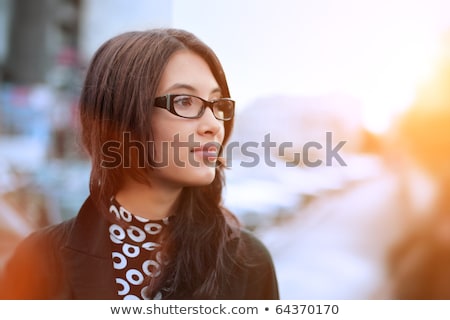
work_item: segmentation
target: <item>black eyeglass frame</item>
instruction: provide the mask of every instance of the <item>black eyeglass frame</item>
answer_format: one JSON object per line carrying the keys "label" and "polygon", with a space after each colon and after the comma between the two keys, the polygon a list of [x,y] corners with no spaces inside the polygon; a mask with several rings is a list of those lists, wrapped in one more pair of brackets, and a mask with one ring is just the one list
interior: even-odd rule
{"label": "black eyeglass frame", "polygon": [[[215,118],[219,120],[226,121],[232,120],[234,116],[235,106],[235,101],[230,98],[221,98],[210,101],[205,100],[197,96],[188,94],[166,94],[168,95],[157,97],[155,99],[154,106],[156,107],[163,108],[167,110],[171,113],[177,116],[188,119],[197,119],[202,117],[207,107],[211,109]],[[193,97],[199,99],[203,102],[202,107],[199,113],[195,116],[190,117],[181,115],[177,113],[173,104],[175,98],[181,96]],[[217,117],[214,111],[214,104],[223,100],[232,102],[233,104],[232,112],[231,116],[223,119]]]}

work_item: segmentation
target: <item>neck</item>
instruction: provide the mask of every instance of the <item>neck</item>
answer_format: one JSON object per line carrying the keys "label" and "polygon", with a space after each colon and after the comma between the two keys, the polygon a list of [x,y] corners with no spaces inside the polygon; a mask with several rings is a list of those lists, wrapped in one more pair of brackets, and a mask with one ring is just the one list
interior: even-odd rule
{"label": "neck", "polygon": [[160,220],[173,214],[173,211],[175,203],[183,188],[160,188],[129,180],[124,185],[118,192],[115,197],[119,203],[132,213],[135,215],[152,220]]}

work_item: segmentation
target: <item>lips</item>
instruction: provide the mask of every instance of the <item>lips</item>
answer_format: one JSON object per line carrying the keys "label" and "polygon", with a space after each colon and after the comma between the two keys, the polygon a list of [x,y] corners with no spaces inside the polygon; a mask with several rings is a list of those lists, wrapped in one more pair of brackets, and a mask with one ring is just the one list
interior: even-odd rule
{"label": "lips", "polygon": [[219,151],[217,146],[213,143],[207,143],[207,144],[191,149],[191,152],[198,154],[203,158],[209,160],[209,161],[213,161],[217,159],[219,154]]}

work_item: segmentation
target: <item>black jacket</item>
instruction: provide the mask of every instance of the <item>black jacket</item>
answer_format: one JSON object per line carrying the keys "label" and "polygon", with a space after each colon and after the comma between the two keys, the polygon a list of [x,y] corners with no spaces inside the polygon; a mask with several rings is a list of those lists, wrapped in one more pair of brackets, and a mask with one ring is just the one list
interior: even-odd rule
{"label": "black jacket", "polygon": [[[76,217],[59,224],[36,231],[19,244],[0,276],[0,299],[81,299],[85,300],[102,299],[119,299],[115,285],[107,220],[95,207],[92,200],[88,198]],[[244,241],[246,250],[245,255],[247,262],[252,265],[244,269],[233,270],[227,286],[223,290],[223,294],[217,299],[232,299],[236,300],[251,299],[255,300],[266,299],[279,299],[277,281],[271,257],[265,246],[249,232],[243,230],[239,238],[232,241]]]}

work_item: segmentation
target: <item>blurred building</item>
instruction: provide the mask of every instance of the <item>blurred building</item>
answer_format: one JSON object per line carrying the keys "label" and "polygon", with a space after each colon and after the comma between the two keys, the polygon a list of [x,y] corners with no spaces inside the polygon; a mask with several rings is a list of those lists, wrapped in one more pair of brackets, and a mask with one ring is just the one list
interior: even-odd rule
{"label": "blurred building", "polygon": [[72,0],[0,0],[0,14],[1,18],[0,39],[0,61],[3,80],[19,84],[34,84],[48,81],[49,74],[56,65],[74,63],[74,59],[78,57],[85,63],[99,45],[108,38],[124,30],[139,29],[169,25],[171,21],[171,1],[142,0],[129,2],[125,1],[114,1],[96,0],[92,1]]}
{"label": "blurred building", "polygon": [[0,0],[0,135],[13,136],[28,136],[39,142],[44,150],[40,153],[57,158],[63,158],[74,153],[68,146],[73,144],[76,121],[75,117],[78,98],[84,70],[95,50],[107,39],[123,31],[170,25],[171,19],[171,1],[114,1],[96,0],[92,1],[74,0]]}

